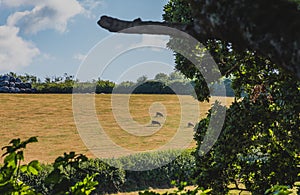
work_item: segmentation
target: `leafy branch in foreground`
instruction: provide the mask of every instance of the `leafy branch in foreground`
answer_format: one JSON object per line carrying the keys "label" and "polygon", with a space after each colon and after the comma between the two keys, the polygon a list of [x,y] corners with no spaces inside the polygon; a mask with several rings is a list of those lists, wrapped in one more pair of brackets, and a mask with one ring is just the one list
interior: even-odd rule
{"label": "leafy branch in foreground", "polygon": [[41,168],[39,162],[35,160],[30,162],[28,165],[21,165],[21,161],[24,161],[24,154],[23,150],[25,149],[27,144],[37,142],[37,137],[32,137],[25,141],[21,141],[20,139],[13,139],[10,143],[11,145],[6,146],[1,149],[7,151],[1,156],[3,157],[5,156],[3,165],[0,165],[0,194],[13,194],[19,192],[18,194],[38,194],[29,186],[25,184],[21,181],[19,179],[20,172],[22,172],[30,174],[37,175]]}
{"label": "leafy branch in foreground", "polygon": [[[22,161],[24,161],[24,153],[23,151],[29,143],[33,143],[38,141],[36,137],[32,137],[24,141],[19,140],[21,139],[13,139],[8,146],[4,146],[1,150],[6,150],[2,157],[5,156],[3,165],[0,165],[0,194],[5,195],[12,195],[16,194],[21,195],[25,194],[28,195],[39,195],[43,193],[38,192],[32,187],[24,183],[20,178],[21,173],[37,176],[42,169],[40,163],[36,160],[32,161],[28,164],[21,164]],[[75,152],[71,152],[68,154],[64,153],[64,156],[58,157],[55,161],[53,165],[53,170],[46,177],[45,183],[51,186],[52,188],[51,192],[47,192],[50,194],[66,194],[87,195],[97,188],[94,187],[99,184],[94,179],[97,173],[91,175],[87,174],[83,174],[84,177],[82,181],[72,181],[72,175],[79,172],[79,162],[87,161],[87,157],[81,154],[75,154]]]}
{"label": "leafy branch in foreground", "polygon": [[[81,154],[75,154],[75,152],[70,152],[69,154],[65,153],[61,156],[56,159],[53,165],[53,169],[47,177],[46,176],[45,182],[52,190],[51,194],[83,194],[81,195],[89,194],[96,189],[95,186],[98,185],[98,181],[94,181],[94,177],[98,174],[96,173],[92,175],[85,174],[85,171],[79,167],[80,163],[85,162],[89,159]],[[81,173],[86,176],[82,181],[74,181],[75,175]]]}

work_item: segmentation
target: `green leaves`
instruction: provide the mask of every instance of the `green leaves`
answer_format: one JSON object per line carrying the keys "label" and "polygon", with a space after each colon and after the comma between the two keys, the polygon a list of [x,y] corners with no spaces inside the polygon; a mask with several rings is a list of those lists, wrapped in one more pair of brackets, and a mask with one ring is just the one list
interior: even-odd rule
{"label": "green leaves", "polygon": [[94,187],[98,185],[98,182],[93,180],[98,175],[97,173],[90,176],[88,174],[84,179],[83,181],[80,181],[75,184],[75,185],[70,188],[70,192],[65,193],[67,194],[86,195],[88,195],[89,194],[97,188]]}
{"label": "green leaves", "polygon": [[[273,184],[280,183],[292,186],[299,177],[296,175],[300,172],[299,165],[299,158],[295,155],[299,153],[299,137],[296,132],[299,132],[300,121],[298,115],[291,115],[289,110],[281,109],[279,113],[277,109],[269,109],[269,105],[262,101],[253,103],[250,99],[244,98],[242,101],[233,103],[226,112],[226,120],[219,138],[217,142],[209,153],[202,157],[196,157],[198,172],[198,184],[215,190],[219,190],[216,186],[217,181],[224,185],[226,189],[229,182],[237,180],[243,181],[247,189],[258,194],[262,193]],[[206,134],[207,128],[211,114],[210,111],[207,118],[200,121],[195,137],[198,143],[198,150],[201,145],[203,138]],[[295,102],[289,102],[290,106]],[[292,131],[296,134],[291,136]],[[293,127],[294,122],[297,125]]]}
{"label": "green leaves", "polygon": [[[199,35],[198,40],[202,42],[217,64],[222,74],[232,80],[231,86],[235,93],[236,101],[227,109],[226,118],[220,136],[210,152],[200,157],[198,152],[208,131],[209,123],[213,113],[209,112],[207,117],[199,122],[195,137],[198,151],[194,153],[196,158],[197,168],[197,184],[213,191],[216,194],[225,194],[229,191],[228,184],[237,181],[242,181],[248,190],[257,194],[263,194],[265,190],[278,183],[292,186],[296,180],[299,180],[300,162],[296,156],[300,153],[300,120],[299,116],[300,106],[300,81],[295,79],[292,73],[287,72],[277,65],[253,51],[245,50],[236,50],[233,44],[214,39],[210,40]],[[218,26],[218,17],[214,18],[212,14],[229,13],[225,7],[231,4],[222,4],[217,1],[194,1],[170,0],[165,7],[164,19],[168,22],[199,21],[199,25],[205,26],[205,17],[210,16],[209,21]],[[201,72],[189,61],[180,54],[176,54],[176,69],[195,82],[196,97],[200,101],[208,100],[210,93]],[[176,40],[172,39],[168,44],[171,49]],[[245,8],[256,5],[249,1],[249,5],[245,5]],[[246,22],[248,31],[253,25]],[[195,49],[195,54],[202,54],[200,50]],[[230,18],[229,15],[222,15],[226,18]],[[252,38],[259,35],[253,33]]]}
{"label": "green leaves", "polygon": [[32,161],[27,165],[27,172],[34,175],[38,175],[39,171],[42,169],[39,162],[36,160]]}
{"label": "green leaves", "polygon": [[[49,187],[47,188],[53,189],[53,193],[56,194],[63,194],[65,191],[68,195],[72,190],[72,186],[73,186],[73,190],[77,191],[79,188],[82,190],[82,194],[89,194],[94,188],[92,190],[91,185],[93,188],[96,184],[91,180],[97,175],[90,176],[92,177],[87,177],[85,181],[86,183],[75,183],[78,181],[74,180],[76,174],[82,173],[84,171],[80,168],[79,164],[88,160],[88,158],[87,157],[81,154],[76,154],[75,152],[71,152],[69,153],[64,153],[64,155],[57,158],[56,159],[53,165],[53,170],[49,173],[45,179],[45,184]],[[86,185],[90,186],[86,191],[85,189]]]}
{"label": "green leaves", "polygon": [[192,20],[191,14],[191,10],[188,5],[188,2],[185,0],[170,0],[164,7],[164,11],[163,18],[165,21],[172,22],[178,22],[187,24],[191,22]]}
{"label": "green leaves", "polygon": [[287,195],[293,193],[290,190],[289,186],[276,185],[271,188],[265,191],[267,192],[263,193],[266,195]]}
{"label": "green leaves", "polygon": [[[29,139],[22,142],[21,141],[18,137],[18,139],[14,139],[10,141],[10,144],[12,144],[12,146],[5,146],[1,149],[3,150],[6,149],[6,151],[2,156],[16,152],[16,151],[21,149],[25,149],[27,144],[37,142],[37,137],[33,137],[29,138]],[[23,158],[23,154],[21,153],[19,153],[19,158]]]}
{"label": "green leaves", "polygon": [[5,156],[4,161],[4,165],[0,167],[0,193],[3,194],[38,194],[29,186],[20,181],[19,178],[20,171],[22,172],[26,172],[37,175],[39,170],[41,170],[40,166],[38,161],[33,161],[26,165],[19,165],[24,159],[23,149],[25,149],[27,144],[37,142],[37,137],[32,137],[24,141],[19,140],[21,139],[13,139],[10,143],[11,145],[6,146],[1,149],[7,151],[2,155]]}
{"label": "green leaves", "polygon": [[[2,150],[6,150],[3,156],[5,156],[3,165],[0,165],[0,194],[7,195],[39,195],[40,193],[35,191],[32,187],[24,183],[20,178],[20,174],[21,172],[29,176],[31,175],[38,176],[42,168],[39,162],[36,160],[31,161],[28,165],[25,164],[21,165],[21,161],[25,160],[24,159],[23,149],[26,149],[27,144],[37,142],[37,137],[32,137],[24,141],[19,140],[21,139],[13,139],[8,146],[3,147]],[[53,165],[53,170],[47,175],[45,179],[45,183],[53,187],[55,189],[49,194],[70,194],[87,195],[96,189],[95,188],[99,183],[93,179],[99,174],[96,173],[90,176],[88,174],[84,177],[82,181],[74,181],[72,177],[76,173],[82,172],[79,166],[80,163],[88,160],[87,157],[81,154],[75,154],[75,152],[71,152],[68,154],[66,153],[62,156],[56,159]]]}

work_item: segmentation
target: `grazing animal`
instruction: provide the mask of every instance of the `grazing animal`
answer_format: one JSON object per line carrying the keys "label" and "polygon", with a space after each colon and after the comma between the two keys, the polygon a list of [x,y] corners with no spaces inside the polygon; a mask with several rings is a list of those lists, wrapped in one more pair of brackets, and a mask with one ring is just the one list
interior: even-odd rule
{"label": "grazing animal", "polygon": [[156,112],[156,117],[164,117],[164,115],[160,112]]}
{"label": "grazing animal", "polygon": [[152,125],[157,125],[161,126],[161,123],[157,121],[153,121],[152,119],[151,124]]}
{"label": "grazing animal", "polygon": [[195,127],[195,126],[192,122],[188,122],[187,126],[190,127]]}

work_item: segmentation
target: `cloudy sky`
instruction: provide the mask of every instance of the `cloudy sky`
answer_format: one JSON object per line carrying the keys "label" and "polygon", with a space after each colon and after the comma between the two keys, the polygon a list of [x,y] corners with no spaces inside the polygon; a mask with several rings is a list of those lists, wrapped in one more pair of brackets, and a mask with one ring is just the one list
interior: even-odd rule
{"label": "cloudy sky", "polygon": [[[124,50],[124,48],[137,44],[150,45],[156,42],[160,44],[167,41],[167,37],[139,36],[134,36],[123,38],[112,38],[113,34],[99,27],[96,23],[102,14],[124,19],[132,20],[139,17],[143,20],[151,20],[162,21],[163,6],[167,3],[167,0],[156,1],[144,0],[0,0],[0,74],[4,74],[11,71],[21,74],[26,73],[38,76],[43,80],[46,76],[61,76],[65,73],[72,75],[76,75],[80,69],[87,68],[85,59],[91,58],[102,66],[101,62],[106,56],[110,56],[105,49],[103,49],[103,44],[108,44],[105,47],[113,47],[112,51],[117,51],[121,48],[122,53],[117,56],[113,56],[109,64],[106,64],[105,71],[97,73],[99,77],[115,81],[130,80],[135,80],[137,76],[146,75],[150,78],[158,72],[169,72],[173,70],[173,61],[172,52],[164,49],[155,48],[147,49]],[[92,58],[88,55],[94,53]],[[102,49],[97,50],[98,47],[102,47]]]}

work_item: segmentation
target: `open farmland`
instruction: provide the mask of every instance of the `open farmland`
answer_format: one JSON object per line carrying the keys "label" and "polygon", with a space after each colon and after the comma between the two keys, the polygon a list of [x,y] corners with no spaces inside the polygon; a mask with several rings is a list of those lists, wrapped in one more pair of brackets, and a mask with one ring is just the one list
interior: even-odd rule
{"label": "open farmland", "polygon": [[[32,136],[38,136],[39,143],[34,143],[29,145],[25,152],[25,161],[37,159],[45,163],[53,162],[55,158],[65,152],[74,151],[78,153],[82,153],[90,157],[94,157],[92,153],[88,150],[82,141],[77,131],[73,116],[72,105],[72,94],[66,94],[62,95],[58,94],[0,94],[0,122],[1,126],[0,133],[0,146],[6,145],[11,139],[16,138],[26,139]],[[180,103],[176,95],[131,95],[129,102],[129,110],[133,120],[144,126],[148,126],[155,111],[151,106],[159,102],[158,108],[164,108],[164,113],[167,114],[160,129],[156,130],[153,134],[146,136],[139,136],[133,135],[123,130],[117,122],[112,111],[111,100],[111,95],[105,94],[95,95],[95,104],[97,117],[104,130],[114,142],[124,148],[136,151],[141,151],[154,149],[169,142],[176,132],[181,118],[181,110]],[[212,103],[199,103],[200,113],[199,118],[204,117],[211,104]],[[198,104],[196,100],[189,96],[180,96],[188,101],[193,101]],[[187,133],[193,130],[191,128],[186,128]],[[191,142],[191,147],[195,144]],[[229,104],[232,99],[229,99]]]}

